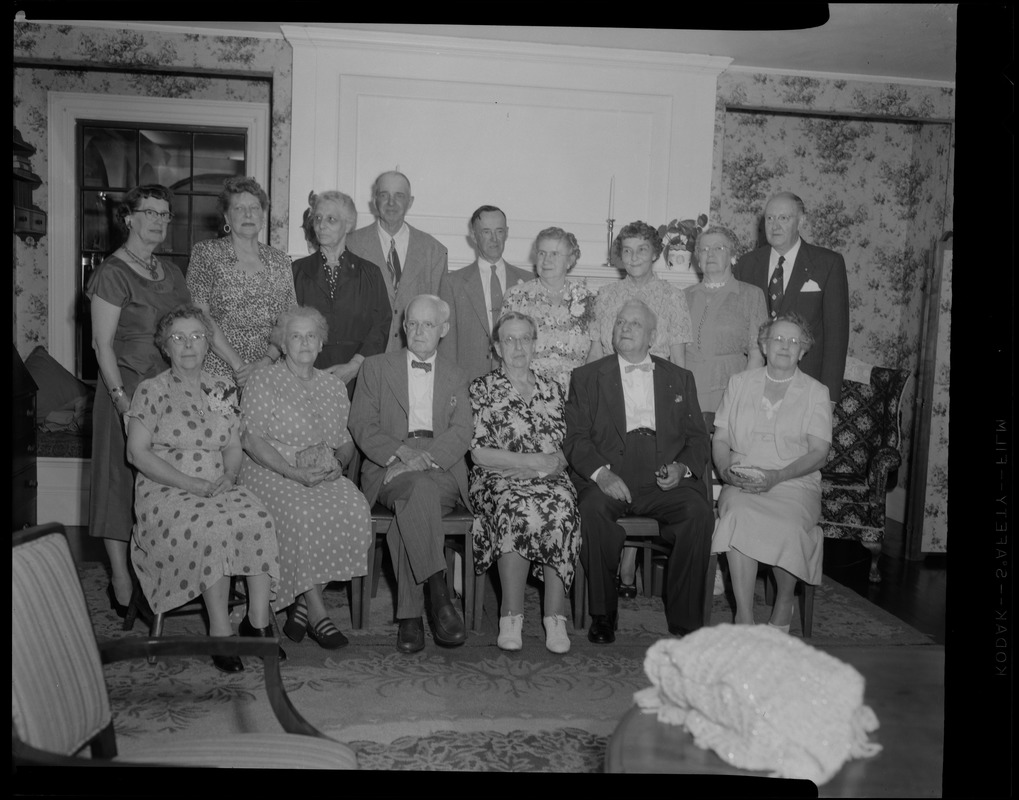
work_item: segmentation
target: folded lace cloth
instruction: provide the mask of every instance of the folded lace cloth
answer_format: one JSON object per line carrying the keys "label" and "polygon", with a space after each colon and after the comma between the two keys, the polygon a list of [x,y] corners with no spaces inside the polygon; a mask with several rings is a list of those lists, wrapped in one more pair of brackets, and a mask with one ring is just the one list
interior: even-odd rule
{"label": "folded lace cloth", "polygon": [[643,666],[653,686],[635,693],[635,702],[648,713],[655,712],[661,722],[685,726],[699,747],[711,749],[731,765],[744,769],[769,772],[772,776],[810,780],[819,786],[832,778],[847,759],[875,755],[882,747],[867,740],[867,734],[880,726],[874,712],[863,703],[864,679],[855,668],[773,627],[723,624],[701,629],[681,639],[662,639],[649,648]]}

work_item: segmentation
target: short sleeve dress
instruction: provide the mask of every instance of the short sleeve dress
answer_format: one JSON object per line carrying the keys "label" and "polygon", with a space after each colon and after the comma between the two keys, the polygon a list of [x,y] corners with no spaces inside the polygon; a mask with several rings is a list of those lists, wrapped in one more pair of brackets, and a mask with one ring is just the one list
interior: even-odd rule
{"label": "short sleeve dress", "polygon": [[531,365],[533,371],[544,378],[557,380],[562,390],[563,396],[567,396],[572,370],[586,362],[594,335],[594,319],[596,292],[588,288],[585,281],[567,280],[562,298],[552,297],[537,278],[512,287],[505,296],[501,313],[514,311],[528,315],[536,322],[538,335],[535,343]]}
{"label": "short sleeve dress", "polygon": [[[231,240],[228,236],[223,238],[198,242],[193,246],[187,273],[187,284],[196,303],[207,304],[211,315],[231,345],[245,362],[254,361],[264,356],[269,345],[269,335],[280,313],[296,304],[296,299],[291,261],[287,254],[259,242],[259,256],[264,268],[256,273],[249,273],[237,268],[237,259]],[[210,373],[227,376],[233,375],[229,365],[210,349],[203,368]]]}
{"label": "short sleeve dress", "polygon": [[[724,486],[719,497],[717,520],[711,546],[712,554],[735,549],[761,563],[778,566],[809,584],[818,585],[822,579],[823,536],[819,523],[821,512],[820,471],[782,482],[763,494],[748,493],[730,485]],[[826,388],[801,373],[796,373],[824,391],[800,392],[798,402],[791,402],[790,394],[772,406],[757,387],[762,384],[745,379],[764,368],[735,375],[729,383],[715,418],[716,427],[728,430],[735,463],[770,469],[783,468],[796,459],[779,456],[776,441],[787,441],[800,430],[830,442],[832,435],[831,410]],[[751,426],[734,418],[738,408],[744,414],[751,408],[754,415]]]}
{"label": "short sleeve dress", "polygon": [[[240,481],[261,499],[276,519],[280,556],[281,581],[273,609],[280,610],[292,604],[296,597],[317,584],[347,580],[367,573],[367,553],[372,541],[370,508],[363,494],[345,477],[308,487],[260,465],[245,454]],[[295,465],[298,451],[323,442],[332,450],[351,440],[346,426],[350,405],[342,379],[315,369],[314,380],[306,383],[293,374],[284,359],[257,372],[248,380],[243,395],[242,410],[244,428],[268,441],[290,465]]]}
{"label": "short sleeve dress", "polygon": [[643,285],[639,285],[628,275],[622,280],[603,285],[599,290],[596,308],[596,319],[597,333],[604,355],[613,353],[612,334],[616,315],[625,302],[634,299],[642,301],[656,314],[658,326],[656,340],[650,350],[651,354],[670,360],[670,347],[688,343],[693,340],[691,320],[684,292],[681,288],[656,276]]}
{"label": "short sleeve dress", "polygon": [[701,411],[712,412],[717,409],[730,376],[747,369],[749,354],[758,347],[757,339],[759,328],[767,319],[767,308],[763,291],[758,287],[729,277],[720,288],[708,288],[703,282],[687,287],[685,291],[693,326],[694,340],[686,349],[686,366],[694,375]]}
{"label": "short sleeve dress", "polygon": [[[542,578],[542,565],[552,565],[569,591],[580,547],[580,519],[574,487],[565,470],[555,477],[527,479],[506,479],[497,471],[474,465],[471,469],[469,495],[480,525],[476,526],[473,545],[476,572],[481,575],[504,553],[515,552],[532,562],[532,575]],[[536,374],[536,387],[529,402],[523,400],[500,368],[473,380],[469,388],[474,420],[474,432],[471,447],[488,447],[523,453],[552,453],[560,449],[565,435],[564,399],[558,383]]]}
{"label": "short sleeve dress", "polygon": [[[280,573],[274,520],[259,499],[241,485],[208,499],[152,480],[139,471],[136,479],[135,508],[137,519],[132,538],[131,557],[138,579],[154,613],[167,612],[198,596],[224,576],[269,574],[273,593]],[[213,410],[205,390],[228,389],[227,380],[202,372],[202,390],[197,397],[170,369],[154,378],[142,382],[134,396],[129,413],[151,432],[153,453],[187,475],[214,481],[223,475],[223,451],[240,423],[235,410]]]}
{"label": "short sleeve dress", "polygon": [[[158,281],[140,275],[121,259],[111,256],[104,261],[92,275],[86,290],[89,299],[97,297],[121,309],[113,346],[126,394],[131,398],[141,380],[153,377],[166,370],[168,365],[154,340],[157,323],[167,312],[192,300],[182,272],[172,262],[161,260],[164,276]],[[122,420],[109,395],[110,388],[101,376],[94,402],[89,511],[89,532],[91,536],[128,541],[133,527],[134,473],[126,461],[126,444]]]}

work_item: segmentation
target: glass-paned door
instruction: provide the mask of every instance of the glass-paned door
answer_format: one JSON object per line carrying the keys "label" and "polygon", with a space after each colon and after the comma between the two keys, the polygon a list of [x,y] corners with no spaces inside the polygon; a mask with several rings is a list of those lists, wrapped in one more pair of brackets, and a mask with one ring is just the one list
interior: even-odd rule
{"label": "glass-paned door", "polygon": [[217,197],[226,178],[247,175],[247,136],[244,130],[202,127],[140,126],[117,122],[94,123],[82,119],[77,126],[77,187],[80,266],[78,271],[76,345],[79,376],[85,381],[96,381],[99,370],[91,343],[92,335],[89,303],[83,292],[95,268],[125,240],[114,222],[114,211],[129,190],[140,184],[160,184],[172,189],[174,218],[168,227],[166,239],[155,252],[186,271],[192,243],[222,235],[222,219],[217,209]]}

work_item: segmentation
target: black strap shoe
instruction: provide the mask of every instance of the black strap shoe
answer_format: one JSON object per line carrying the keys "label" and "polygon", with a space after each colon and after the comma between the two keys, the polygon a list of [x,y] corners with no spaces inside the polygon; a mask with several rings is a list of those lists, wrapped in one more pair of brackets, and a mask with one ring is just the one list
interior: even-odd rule
{"label": "black strap shoe", "polygon": [[[262,628],[255,628],[250,622],[246,614],[238,627],[238,635],[248,637],[277,638],[270,624]],[[280,663],[286,662],[287,657],[286,652],[280,646],[278,659]]]}

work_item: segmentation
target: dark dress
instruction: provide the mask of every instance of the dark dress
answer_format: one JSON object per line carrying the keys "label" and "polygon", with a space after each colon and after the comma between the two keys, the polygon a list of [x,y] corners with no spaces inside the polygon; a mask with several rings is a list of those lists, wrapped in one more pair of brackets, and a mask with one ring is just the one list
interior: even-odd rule
{"label": "dark dress", "polygon": [[[126,395],[131,398],[140,382],[164,371],[169,366],[155,343],[154,336],[158,321],[171,310],[182,304],[192,302],[183,274],[175,264],[161,260],[164,276],[158,282],[142,277],[121,259],[111,255],[98,267],[90,279],[86,292],[90,299],[96,297],[121,308],[121,313],[113,345]],[[126,460],[126,442],[123,422],[113,403],[104,379],[100,376],[94,403],[89,514],[90,536],[129,541],[133,522],[134,474]]]}
{"label": "dark dress", "polygon": [[[385,284],[379,267],[345,249],[342,254],[333,280],[320,252],[298,260],[293,265],[294,285],[298,304],[312,307],[322,313],[328,324],[329,336],[315,362],[315,368],[322,369],[349,362],[353,356],[360,354],[365,357],[385,352],[392,315]],[[348,397],[352,397],[355,381],[347,383]]]}
{"label": "dark dress", "polygon": [[[580,545],[580,519],[574,486],[565,469],[554,477],[509,480],[496,471],[473,465],[470,478],[470,499],[476,514],[473,545],[476,573],[483,574],[504,552],[515,552],[532,562],[531,573],[542,578],[542,564],[553,566],[568,591],[572,583]],[[553,453],[561,448],[566,429],[563,394],[558,381],[536,374],[536,387],[529,402],[525,402],[500,369],[474,379],[469,388],[474,421],[472,448],[487,447],[522,453]]]}

